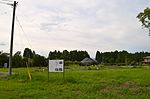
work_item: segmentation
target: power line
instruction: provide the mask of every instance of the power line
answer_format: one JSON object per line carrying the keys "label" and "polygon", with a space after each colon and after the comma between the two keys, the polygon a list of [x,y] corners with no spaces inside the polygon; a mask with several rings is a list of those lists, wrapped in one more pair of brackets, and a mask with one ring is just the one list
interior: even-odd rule
{"label": "power line", "polygon": [[[14,2],[10,1],[6,2],[8,1],[4,2],[6,0],[2,0],[1,2],[0,0],[0,4],[12,6],[13,8],[13,3]],[[2,11],[4,10],[2,10],[0,14],[2,14],[0,15],[7,14],[6,10],[4,13]]]}
{"label": "power line", "polygon": [[13,4],[11,3],[4,2],[0,1],[1,4],[4,4],[13,6]]}
{"label": "power line", "polygon": [[17,27],[18,31],[18,35],[20,39],[18,40],[21,41],[20,43],[24,48],[29,45],[30,46],[28,43],[28,39],[27,41],[25,34],[23,33],[18,21],[17,20],[17,24],[18,28]]}
{"label": "power line", "polygon": [[1,0],[4,1],[13,3],[15,1],[11,0]]}
{"label": "power line", "polygon": [[20,22],[17,16],[16,17],[16,21],[17,21],[19,26],[24,34],[27,41],[30,47],[33,48],[30,43],[28,38],[23,28],[23,27]]}
{"label": "power line", "polygon": [[[26,34],[23,28],[23,27],[20,22],[17,16],[16,15],[16,19],[18,23],[18,24],[25,36],[27,41],[28,41],[28,43],[31,48],[32,50],[33,48],[29,42],[29,39],[28,39]],[[29,62],[31,58],[31,56],[29,56],[28,63],[29,66],[30,64],[30,62]]]}

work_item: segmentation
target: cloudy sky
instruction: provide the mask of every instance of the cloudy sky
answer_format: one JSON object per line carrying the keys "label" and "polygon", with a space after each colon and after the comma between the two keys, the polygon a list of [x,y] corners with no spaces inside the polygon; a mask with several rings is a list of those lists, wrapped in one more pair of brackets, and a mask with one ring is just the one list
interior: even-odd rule
{"label": "cloudy sky", "polygon": [[[88,51],[91,57],[95,57],[96,50],[103,52],[108,51],[122,50],[126,50],[129,52],[146,51],[150,51],[150,38],[148,35],[148,30],[142,29],[141,25],[136,17],[139,12],[143,11],[143,9],[150,6],[150,0],[20,0],[17,7],[16,14],[17,18],[15,26],[14,47],[14,53],[17,51],[23,51],[24,47],[28,47],[40,54],[47,56],[49,51],[58,50],[62,51],[66,49],[67,50],[84,50]],[[8,5],[2,4],[1,2],[7,2],[11,3],[11,0],[0,0],[0,43],[0,50],[3,50],[5,52],[9,52],[10,40],[11,25],[12,19],[12,7]],[[24,33],[19,24],[19,21],[24,31]]]}

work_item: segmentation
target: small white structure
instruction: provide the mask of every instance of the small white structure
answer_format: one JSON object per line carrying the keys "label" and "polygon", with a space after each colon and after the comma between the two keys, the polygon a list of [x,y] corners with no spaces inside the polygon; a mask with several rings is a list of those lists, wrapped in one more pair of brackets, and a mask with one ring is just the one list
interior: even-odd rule
{"label": "small white structure", "polygon": [[4,63],[4,68],[8,68],[7,63]]}
{"label": "small white structure", "polygon": [[146,64],[150,64],[150,56],[146,56],[145,58],[144,56],[144,63]]}
{"label": "small white structure", "polygon": [[49,72],[63,72],[64,70],[64,61],[62,60],[49,60]]}

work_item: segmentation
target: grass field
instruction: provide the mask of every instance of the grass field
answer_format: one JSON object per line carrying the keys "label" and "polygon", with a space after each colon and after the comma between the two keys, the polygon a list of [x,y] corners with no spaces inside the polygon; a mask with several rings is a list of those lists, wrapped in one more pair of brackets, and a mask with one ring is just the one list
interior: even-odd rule
{"label": "grass field", "polygon": [[[19,68],[13,69],[13,73],[12,77],[0,76],[0,99],[86,99],[139,99],[150,99],[150,68],[106,68],[102,67],[104,68],[100,68],[97,70],[88,70],[83,68],[75,69],[69,69],[65,71],[65,76],[63,80],[63,74],[61,73],[49,73],[49,82],[48,79],[48,74],[46,69],[44,68],[40,69],[36,68],[30,68],[30,70],[32,75],[32,79],[31,82],[28,78],[27,69],[25,68]],[[1,68],[0,73],[8,71],[5,69]],[[76,67],[78,66],[73,66]]]}

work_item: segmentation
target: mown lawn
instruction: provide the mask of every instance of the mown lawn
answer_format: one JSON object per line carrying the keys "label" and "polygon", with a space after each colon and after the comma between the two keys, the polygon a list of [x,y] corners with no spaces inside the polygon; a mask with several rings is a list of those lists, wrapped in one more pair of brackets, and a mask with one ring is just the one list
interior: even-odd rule
{"label": "mown lawn", "polygon": [[[48,79],[48,75],[47,70],[40,69],[36,68],[30,68],[30,70],[32,75],[32,79],[31,82],[28,78],[27,69],[25,68],[16,68],[18,69],[13,69],[13,73],[15,73],[10,77],[1,77],[0,80],[0,99],[150,99],[150,68],[111,68],[113,69],[106,68],[102,68],[98,70],[71,69],[65,71],[65,76],[63,80],[63,73],[49,73],[49,82]],[[3,72],[7,70],[1,68],[0,71]]]}

